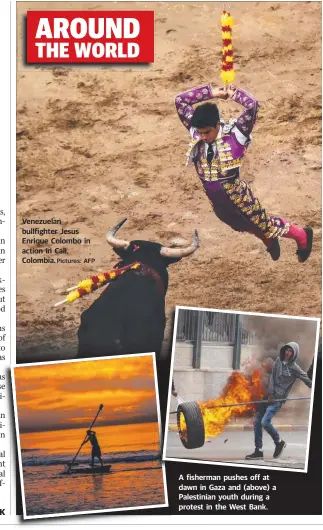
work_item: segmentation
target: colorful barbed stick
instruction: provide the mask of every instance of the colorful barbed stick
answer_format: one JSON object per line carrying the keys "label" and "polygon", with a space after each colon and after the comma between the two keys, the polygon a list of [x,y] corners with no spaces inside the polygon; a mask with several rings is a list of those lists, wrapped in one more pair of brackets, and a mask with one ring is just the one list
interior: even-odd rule
{"label": "colorful barbed stick", "polygon": [[54,307],[57,307],[65,303],[71,303],[87,294],[89,294],[109,282],[114,280],[119,277],[130,269],[134,270],[140,267],[140,262],[136,262],[118,269],[114,269],[108,272],[100,273],[85,280],[80,281],[77,286],[75,286],[67,290],[69,293],[65,299],[55,304]]}
{"label": "colorful barbed stick", "polygon": [[234,81],[235,77],[235,73],[233,65],[233,56],[232,37],[233,17],[224,9],[221,16],[222,46],[222,64],[220,76],[223,82],[226,86]]}

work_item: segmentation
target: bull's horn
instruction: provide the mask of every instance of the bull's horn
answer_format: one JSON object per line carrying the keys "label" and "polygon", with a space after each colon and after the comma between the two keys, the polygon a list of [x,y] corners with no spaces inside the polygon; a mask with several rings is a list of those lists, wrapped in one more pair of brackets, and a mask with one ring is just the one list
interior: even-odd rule
{"label": "bull's horn", "polygon": [[160,254],[165,257],[174,258],[180,258],[188,256],[192,254],[196,251],[199,246],[199,239],[197,231],[195,230],[192,244],[188,247],[181,249],[183,248],[171,248],[163,246],[160,251]]}
{"label": "bull's horn", "polygon": [[126,249],[128,248],[130,244],[128,241],[124,240],[118,239],[114,237],[117,232],[120,228],[127,220],[127,218],[123,219],[123,220],[113,227],[108,230],[106,237],[107,241],[112,247],[117,248],[121,248]]}

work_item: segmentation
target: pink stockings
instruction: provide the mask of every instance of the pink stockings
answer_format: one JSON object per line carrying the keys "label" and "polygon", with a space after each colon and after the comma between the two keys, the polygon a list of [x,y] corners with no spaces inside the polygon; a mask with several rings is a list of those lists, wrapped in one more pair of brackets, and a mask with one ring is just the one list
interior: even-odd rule
{"label": "pink stockings", "polygon": [[294,239],[297,243],[298,249],[301,249],[306,248],[307,244],[307,234],[305,230],[303,228],[293,224],[290,224],[290,226],[289,231],[285,234],[282,237]]}
{"label": "pink stockings", "polygon": [[[306,248],[307,242],[307,236],[306,232],[303,228],[293,224],[291,224],[288,232],[281,237],[293,239],[297,243],[298,249]],[[256,230],[250,230],[250,232],[263,241],[263,242],[267,248],[270,248],[272,242],[272,238],[266,238],[260,231],[255,229]],[[282,219],[285,224],[289,222],[285,219]]]}

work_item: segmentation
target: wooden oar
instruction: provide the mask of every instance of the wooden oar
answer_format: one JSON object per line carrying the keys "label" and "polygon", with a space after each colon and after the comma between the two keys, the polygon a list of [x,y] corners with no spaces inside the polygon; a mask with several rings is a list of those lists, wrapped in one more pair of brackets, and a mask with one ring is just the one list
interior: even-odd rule
{"label": "wooden oar", "polygon": [[[72,468],[71,467],[74,463],[85,441],[87,437],[87,435],[86,435],[77,452],[72,461],[72,462],[67,464],[68,468]],[[103,404],[100,404],[98,411],[91,425],[88,430],[91,430],[96,421],[97,418],[99,414],[103,408]]]}

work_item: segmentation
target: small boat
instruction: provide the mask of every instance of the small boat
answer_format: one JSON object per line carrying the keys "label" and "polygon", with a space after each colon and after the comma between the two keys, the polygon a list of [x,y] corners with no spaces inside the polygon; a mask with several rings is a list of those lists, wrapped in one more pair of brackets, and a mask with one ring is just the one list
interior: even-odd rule
{"label": "small boat", "polygon": [[65,466],[65,472],[62,474],[98,474],[98,475],[110,473],[111,465],[95,466],[94,467],[82,465],[78,465],[77,467],[73,467],[68,465]]}

